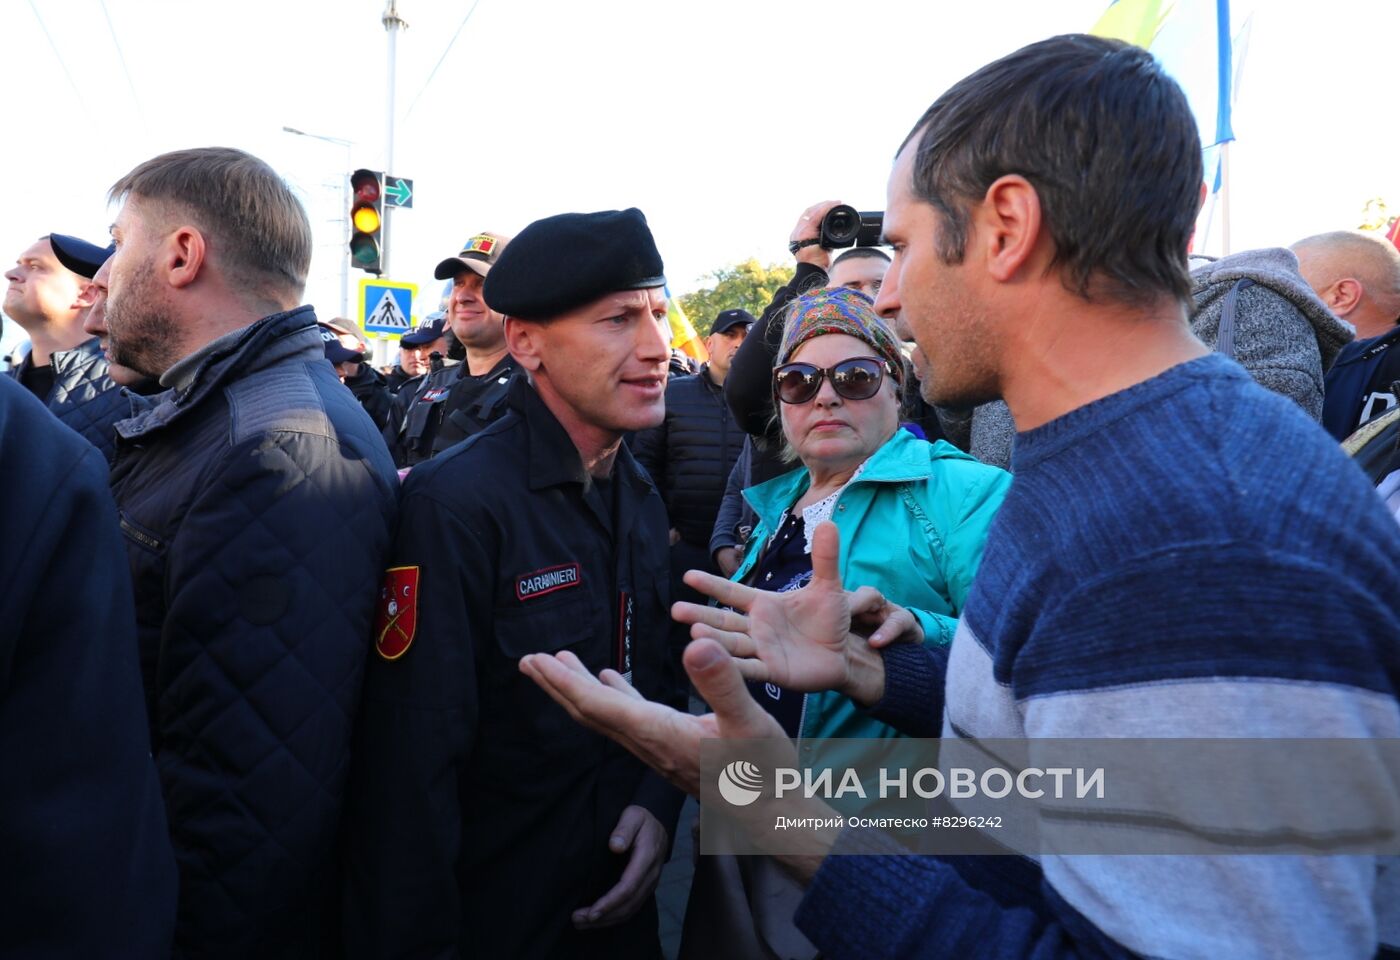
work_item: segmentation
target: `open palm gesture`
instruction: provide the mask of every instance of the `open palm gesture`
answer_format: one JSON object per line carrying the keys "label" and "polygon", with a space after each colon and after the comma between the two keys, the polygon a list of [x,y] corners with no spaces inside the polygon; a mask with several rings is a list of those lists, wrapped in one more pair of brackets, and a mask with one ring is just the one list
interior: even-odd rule
{"label": "open palm gesture", "polygon": [[[759,590],[695,570],[685,573],[686,583],[732,610],[679,602],[671,610],[676,621],[692,624],[692,637],[715,639],[738,660],[742,675],[749,680],[775,683],[788,689],[809,692],[837,690],[861,702],[878,700],[883,686],[883,669],[873,648],[895,639],[922,639],[922,632],[911,613],[887,602],[878,590],[865,586],[854,592],[844,590],[839,571],[839,535],[834,523],[824,522],[813,533],[811,582],[799,590],[781,593]],[[868,641],[860,631],[876,629]]]}

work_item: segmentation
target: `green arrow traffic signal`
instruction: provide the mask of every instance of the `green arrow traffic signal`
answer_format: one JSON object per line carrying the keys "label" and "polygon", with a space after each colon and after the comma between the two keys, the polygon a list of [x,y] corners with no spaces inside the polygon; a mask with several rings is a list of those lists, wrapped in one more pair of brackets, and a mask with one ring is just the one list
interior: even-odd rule
{"label": "green arrow traffic signal", "polygon": [[384,192],[385,196],[396,206],[402,208],[412,206],[412,181],[401,178],[392,178],[386,177]]}

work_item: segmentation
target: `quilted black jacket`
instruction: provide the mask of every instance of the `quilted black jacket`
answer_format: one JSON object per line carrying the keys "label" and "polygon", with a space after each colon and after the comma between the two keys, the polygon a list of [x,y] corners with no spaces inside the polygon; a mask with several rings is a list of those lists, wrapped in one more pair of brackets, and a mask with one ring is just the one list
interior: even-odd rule
{"label": "quilted black jacket", "polygon": [[[54,385],[45,403],[57,418],[93,444],[110,463],[115,451],[114,425],[116,421],[132,416],[135,411],[131,397],[107,376],[108,366],[98,341],[95,337],[70,350],[54,353],[51,360],[54,370]],[[12,373],[17,379],[30,361],[27,357]]]}
{"label": "quilted black jacket", "polygon": [[649,472],[665,503],[671,526],[679,531],[684,541],[707,549],[729,474],[743,446],[744,434],[734,421],[721,388],[710,377],[707,365],[699,374],[672,379],[666,387],[666,417],[660,426],[639,432],[631,445],[636,458]]}
{"label": "quilted black jacket", "polygon": [[204,358],[187,389],[163,392],[145,412],[117,424],[118,446],[112,477],[135,587],[140,655],[153,744],[181,875],[176,952],[197,956],[314,957],[327,954],[338,887],[334,851],[349,754],[351,718],[357,707],[378,584],[396,519],[397,481],[379,432],[326,360],[311,307],[255,322],[230,348]]}

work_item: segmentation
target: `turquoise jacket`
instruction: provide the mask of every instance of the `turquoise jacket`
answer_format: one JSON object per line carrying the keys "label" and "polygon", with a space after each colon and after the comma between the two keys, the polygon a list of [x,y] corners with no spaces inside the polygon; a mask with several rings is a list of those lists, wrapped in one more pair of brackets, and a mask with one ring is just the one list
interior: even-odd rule
{"label": "turquoise jacket", "polygon": [[[847,590],[866,585],[879,589],[890,601],[911,609],[921,622],[928,645],[948,645],[979,563],[988,530],[1011,482],[1008,472],[981,463],[942,440],[931,444],[900,428],[869,460],[860,476],[843,490],[831,514],[840,534],[840,573]],[[831,691],[806,695],[798,741],[814,738],[878,738],[899,736],[895,730],[873,719],[843,695]],[[759,518],[743,563],[731,578],[739,582],[746,577],[786,512],[807,490],[810,478],[804,467],[744,491]]]}

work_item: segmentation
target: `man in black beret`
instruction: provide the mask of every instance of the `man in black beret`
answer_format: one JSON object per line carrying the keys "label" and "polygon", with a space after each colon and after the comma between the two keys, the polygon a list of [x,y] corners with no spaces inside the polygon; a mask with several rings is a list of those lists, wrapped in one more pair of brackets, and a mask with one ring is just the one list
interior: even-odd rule
{"label": "man in black beret", "polygon": [[587,670],[613,669],[613,682],[684,709],[685,697],[677,665],[668,651],[669,585],[665,510],[653,486],[620,441],[624,433],[657,425],[663,417],[669,339],[662,262],[640,210],[554,216],[529,225],[501,254],[485,280],[485,299],[502,314],[509,352],[529,375],[509,385],[506,414],[470,439],[414,469],[404,484],[400,529],[386,576],[362,704],[352,790],[346,943],[353,957],[474,955],[517,958],[660,957],[654,889],[674,831],[682,797],[626,752],[575,723],[517,668],[521,656],[569,650]]}

